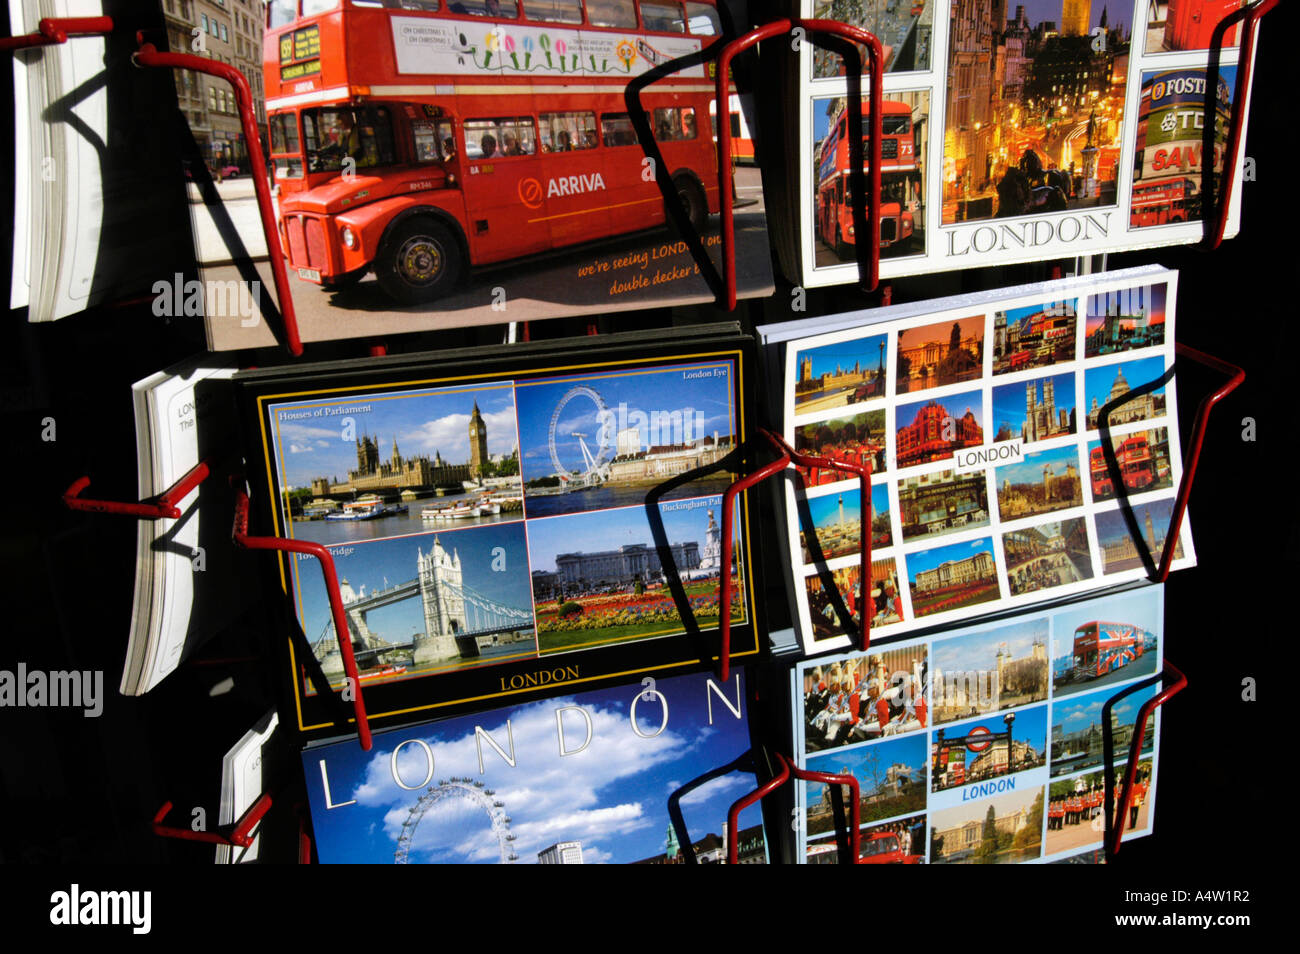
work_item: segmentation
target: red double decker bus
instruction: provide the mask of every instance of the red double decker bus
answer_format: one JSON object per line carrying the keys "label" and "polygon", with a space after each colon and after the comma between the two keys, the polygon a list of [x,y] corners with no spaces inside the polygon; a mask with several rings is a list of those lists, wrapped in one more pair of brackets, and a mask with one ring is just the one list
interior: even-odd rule
{"label": "red double decker bus", "polygon": [[[676,0],[270,0],[264,60],[270,147],[279,194],[279,222],[289,263],[301,278],[327,287],[347,284],[373,270],[383,290],[402,303],[429,301],[451,289],[470,266],[488,265],[663,225],[663,199],[636,138],[622,93],[630,79],[659,64],[698,51],[722,31],[714,3]],[[641,99],[676,188],[697,228],[718,208],[716,151],[707,127],[713,88],[702,64],[653,83]]]}
{"label": "red double decker bus", "polygon": [[[1115,449],[1115,456],[1126,489],[1131,492],[1142,491],[1156,482],[1158,475],[1148,436],[1144,433],[1137,433],[1123,440]],[[1097,498],[1105,498],[1113,495],[1115,491],[1102,447],[1098,446],[1090,451],[1090,465],[1093,495]]]}
{"label": "red double decker bus", "polygon": [[1076,680],[1088,680],[1100,677],[1124,667],[1142,657],[1151,638],[1150,634],[1135,625],[1094,621],[1083,624],[1076,628],[1074,636],[1072,678]]}
{"label": "red double decker bus", "polygon": [[[911,107],[907,103],[887,100],[882,103],[880,244],[882,249],[911,237],[914,229],[913,216],[903,207],[910,183],[918,173]],[[816,225],[818,237],[842,258],[851,258],[856,240],[853,223],[850,171],[850,145],[847,134],[848,115],[842,111],[833,120],[818,150],[818,178],[816,202]],[[869,136],[864,136],[864,154],[869,148]]]}
{"label": "red double decker bus", "polygon": [[1141,227],[1186,222],[1190,219],[1199,217],[1198,187],[1194,180],[1181,176],[1136,183],[1132,190],[1131,213],[1131,227]]}

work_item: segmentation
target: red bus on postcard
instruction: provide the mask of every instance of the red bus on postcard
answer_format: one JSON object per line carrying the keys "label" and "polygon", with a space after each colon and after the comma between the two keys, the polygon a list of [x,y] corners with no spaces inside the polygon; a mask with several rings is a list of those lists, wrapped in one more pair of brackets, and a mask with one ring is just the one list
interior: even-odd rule
{"label": "red bus on postcard", "polygon": [[[272,0],[268,7],[264,65],[271,152],[279,194],[279,223],[289,263],[299,277],[329,287],[356,281],[372,269],[385,293],[407,304],[432,300],[450,290],[468,267],[487,265],[660,226],[666,221],[661,194],[644,160],[622,95],[630,78],[666,61],[697,52],[722,31],[714,3],[673,0],[401,0]],[[643,106],[680,197],[697,228],[719,207],[715,146],[706,132],[713,88],[701,64],[653,83],[642,95]]]}
{"label": "red bus on postcard", "polygon": [[[882,102],[880,245],[884,248],[911,237],[914,228],[913,217],[903,206],[902,197],[907,193],[907,182],[918,170],[912,124],[912,107],[906,103],[888,100]],[[855,242],[850,181],[850,145],[847,134],[848,115],[843,111],[832,122],[818,152],[818,178],[816,202],[817,236],[842,258],[852,258]],[[864,135],[864,155],[869,147],[869,137]]]}
{"label": "red bus on postcard", "polygon": [[1191,218],[1199,216],[1198,188],[1194,180],[1180,176],[1134,184],[1132,193],[1131,212],[1131,226],[1139,227],[1185,222]]}
{"label": "red bus on postcard", "polygon": [[1152,636],[1139,627],[1131,624],[1094,621],[1083,624],[1076,628],[1074,636],[1072,677],[1076,680],[1094,679],[1115,671],[1142,657]]}
{"label": "red bus on postcard", "polygon": [[[1136,492],[1144,490],[1156,482],[1159,477],[1149,439],[1145,433],[1138,433],[1124,439],[1115,449],[1115,455],[1126,490]],[[1103,450],[1099,445],[1090,451],[1090,465],[1093,493],[1094,497],[1104,497],[1112,495],[1115,491]]]}

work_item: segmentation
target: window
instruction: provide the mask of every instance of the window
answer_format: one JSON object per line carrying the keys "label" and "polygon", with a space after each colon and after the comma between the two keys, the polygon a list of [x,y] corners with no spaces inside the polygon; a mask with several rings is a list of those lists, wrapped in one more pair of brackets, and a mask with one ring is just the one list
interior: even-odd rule
{"label": "window", "polygon": [[587,0],[586,5],[588,19],[591,25],[606,27],[633,29],[637,26],[637,17],[633,0]]}
{"label": "window", "polygon": [[219,25],[221,39],[225,42],[228,42],[228,31],[226,26],[224,23]]}
{"label": "window", "polygon": [[201,16],[202,31],[206,33],[209,28],[209,24],[207,16],[204,12]]}
{"label": "window", "polygon": [[668,108],[658,108],[653,111],[653,128],[656,140],[660,142],[691,140],[696,138],[697,132],[696,120],[694,107],[670,107]]}
{"label": "window", "polygon": [[594,112],[562,112],[545,114],[540,117],[541,152],[545,153],[550,152],[562,152],[591,149],[599,145],[596,130],[596,118]]}
{"label": "window", "polygon": [[547,22],[574,23],[582,23],[582,9],[581,0],[524,0],[524,9],[526,17],[531,20]]}
{"label": "window", "polygon": [[649,2],[642,0],[640,5],[642,17],[646,29],[659,32],[685,33],[686,31],[681,9],[677,4],[673,4],[658,2]]}
{"label": "window", "polygon": [[208,91],[208,103],[210,111],[217,111],[217,95],[216,90],[209,86]]}
{"label": "window", "polygon": [[710,5],[701,3],[687,2],[684,4],[689,32],[694,35],[716,36],[722,33],[720,21],[716,9]]}
{"label": "window", "polygon": [[638,144],[635,132],[631,123],[629,115],[625,113],[615,113],[613,114],[603,114],[601,118],[601,135],[603,144],[608,147],[627,146],[634,146]]}
{"label": "window", "polygon": [[391,122],[387,109],[380,107],[349,108],[341,107],[303,111],[303,140],[308,156],[308,172],[335,171],[341,169],[345,158],[353,158],[358,168],[390,164],[395,161]]}
{"label": "window", "polygon": [[[894,115],[882,117],[882,135],[905,135],[911,132],[911,119],[910,115]],[[864,136],[864,141],[869,137]]]}
{"label": "window", "polygon": [[412,123],[412,132],[417,162],[441,161],[455,158],[455,142],[451,122],[446,120],[434,122],[420,120]]}
{"label": "window", "polygon": [[296,18],[296,0],[271,0],[268,4],[268,21],[271,28],[278,28],[292,23]]}
{"label": "window", "polygon": [[[516,19],[518,15],[518,6],[516,0],[451,0],[447,7],[448,12],[484,17]],[[404,7],[410,0],[403,0]]]}
{"label": "window", "polygon": [[472,160],[534,155],[536,151],[536,135],[532,117],[467,120],[464,125],[467,157]]}
{"label": "window", "polygon": [[268,123],[271,146],[271,153],[276,154],[282,154],[286,153],[295,154],[299,152],[299,140],[296,115],[291,113],[270,116]]}

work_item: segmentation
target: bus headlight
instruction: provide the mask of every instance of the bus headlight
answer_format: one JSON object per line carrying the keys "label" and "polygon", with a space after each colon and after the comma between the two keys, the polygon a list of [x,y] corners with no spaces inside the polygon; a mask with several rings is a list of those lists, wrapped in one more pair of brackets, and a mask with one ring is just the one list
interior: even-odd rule
{"label": "bus headlight", "polygon": [[348,249],[355,249],[357,246],[357,241],[350,227],[345,226],[341,231],[341,237],[344,244]]}
{"label": "bus headlight", "polygon": [[847,229],[847,233],[848,237],[853,238],[855,233],[854,226],[850,224]]}

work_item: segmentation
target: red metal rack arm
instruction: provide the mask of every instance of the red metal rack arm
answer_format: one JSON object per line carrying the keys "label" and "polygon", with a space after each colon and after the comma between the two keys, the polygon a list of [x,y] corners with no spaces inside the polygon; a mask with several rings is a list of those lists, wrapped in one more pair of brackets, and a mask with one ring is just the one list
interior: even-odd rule
{"label": "red metal rack arm", "polygon": [[[852,774],[840,775],[801,769],[791,763],[790,770],[794,778],[831,785],[845,785],[849,787],[851,802],[849,817],[849,839],[854,864],[859,863],[861,847],[860,842],[861,833],[860,802],[860,789],[858,780]],[[784,760],[784,756],[777,752],[777,758]]]}
{"label": "red metal rack arm", "polygon": [[155,815],[151,826],[155,835],[168,838],[244,848],[250,846],[254,837],[252,832],[273,804],[270,793],[264,793],[256,800],[231,828],[229,836],[222,834],[221,830],[209,832],[173,827],[162,823],[174,807],[171,801],[165,802]]}
{"label": "red metal rack arm", "polygon": [[246,490],[240,489],[236,495],[234,524],[232,537],[237,544],[247,549],[272,550],[309,555],[317,559],[321,567],[328,596],[337,639],[346,675],[353,690],[352,702],[360,743],[363,750],[371,750],[372,738],[365,707],[361,684],[351,644],[350,632],[339,586],[337,573],[332,556],[327,548],[318,543],[275,537],[251,536],[247,533],[249,499]]}
{"label": "red metal rack arm", "polygon": [[[791,776],[791,765],[777,752],[779,768],[777,775],[751,792],[734,802],[728,810],[728,847],[728,864],[738,864],[738,817],[741,811],[760,800],[789,781]],[[720,122],[719,126],[720,130],[724,124]]]}
{"label": "red metal rack arm", "polygon": [[[1218,249],[1226,230],[1229,208],[1242,141],[1245,112],[1244,96],[1252,72],[1256,27],[1260,19],[1277,5],[1278,0],[1258,0],[1227,14],[1215,29],[1212,35],[1205,96],[1202,162],[1202,216],[1203,236],[1200,247],[1206,250]],[[1214,157],[1217,124],[1212,117],[1217,117],[1217,92],[1220,56],[1227,32],[1233,24],[1243,21],[1233,100],[1220,183],[1215,183],[1214,162],[1207,157]]]}
{"label": "red metal rack arm", "polygon": [[[809,32],[837,36],[866,46],[870,62],[870,142],[871,156],[867,161],[870,180],[867,219],[872,225],[867,277],[862,283],[867,290],[874,290],[878,283],[879,257],[881,101],[883,97],[882,50],[878,39],[867,31],[834,20],[783,18],[774,20],[737,37],[723,45],[718,52],[715,86],[718,115],[722,115],[729,100],[730,63],[735,56],[764,40],[787,33],[797,27]],[[732,162],[732,138],[729,124],[718,122],[718,179],[720,202],[720,227],[726,309],[734,311],[737,301],[734,216],[734,197],[731,186]]]}
{"label": "red metal rack arm", "polygon": [[1166,682],[1166,686],[1142,705],[1135,719],[1128,757],[1125,768],[1124,782],[1116,814],[1111,814],[1112,768],[1110,757],[1105,767],[1106,813],[1106,838],[1104,849],[1108,861],[1120,850],[1126,817],[1130,808],[1142,746],[1145,740],[1147,720],[1155,709],[1186,688],[1188,680],[1182,672],[1166,658],[1163,671],[1153,680],[1145,681],[1114,697],[1104,706],[1103,723],[1107,755],[1110,751],[1109,706],[1117,699],[1154,682]]}
{"label": "red metal rack arm", "polygon": [[[883,91],[883,49],[877,37],[862,28],[831,19],[805,19],[797,22],[811,33],[832,35],[864,46],[867,50],[870,88],[869,99],[869,130],[870,154],[863,157],[868,167],[868,206],[866,216],[870,237],[866,279],[859,275],[860,285],[864,291],[875,291],[879,283],[881,186]],[[853,202],[855,210],[861,199],[855,195]]]}
{"label": "red metal rack arm", "polygon": [[[1244,381],[1245,375],[1244,369],[1218,358],[1181,344],[1176,344],[1177,355],[1200,363],[1229,376],[1229,380],[1219,388],[1203,397],[1199,404],[1194,422],[1192,436],[1172,514],[1170,526],[1156,576],[1156,582],[1164,582],[1168,577],[1186,509],[1191,488],[1203,446],[1210,413],[1216,404],[1233,391]],[[1167,545],[1170,540],[1174,541],[1174,546]]]}
{"label": "red metal rack arm", "polygon": [[1228,376],[1228,381],[1203,397],[1199,403],[1177,493],[1175,497],[1158,565],[1154,560],[1146,543],[1140,538],[1136,529],[1136,519],[1128,502],[1128,492],[1110,435],[1109,424],[1110,415],[1127,403],[1161,388],[1176,373],[1176,364],[1159,377],[1141,385],[1101,407],[1098,425],[1100,442],[1110,479],[1127,524],[1152,582],[1162,583],[1167,580],[1175,553],[1193,482],[1203,447],[1209,415],[1215,405],[1244,382],[1245,372],[1240,367],[1182,344],[1176,344],[1176,356],[1203,364]]}
{"label": "red metal rack arm", "polygon": [[[731,579],[731,567],[734,549],[732,543],[733,511],[736,497],[741,491],[753,486],[785,468],[790,462],[789,456],[783,455],[778,459],[747,475],[741,477],[728,486],[723,496],[722,513],[721,577],[719,595],[720,665],[720,680],[725,683],[729,678],[730,661],[731,605],[732,588]],[[752,573],[752,568],[745,565],[744,573]],[[720,129],[727,124],[719,123]]]}
{"label": "red metal rack arm", "polygon": [[[718,180],[720,204],[721,253],[723,261],[723,278],[726,291],[725,308],[733,311],[737,302],[734,216],[734,196],[732,190],[732,140],[729,122],[717,122],[718,136]],[[752,47],[762,40],[790,32],[793,23],[788,19],[778,19],[756,28],[724,44],[719,51],[715,79],[718,116],[726,115],[730,99],[729,86],[730,64],[734,56]]]}
{"label": "red metal rack arm", "polygon": [[42,18],[38,24],[38,32],[10,37],[0,38],[0,51],[9,51],[40,46],[64,44],[71,37],[101,36],[112,32],[114,24],[111,17],[102,16],[98,17]]}
{"label": "red metal rack arm", "polygon": [[197,55],[159,52],[152,43],[142,42],[132,59],[141,66],[191,70],[218,77],[230,83],[235,93],[243,134],[247,143],[254,188],[276,289],[278,304],[284,324],[288,349],[293,356],[300,356],[303,350],[285,264],[285,259],[276,222],[261,144],[261,138],[251,92],[246,77],[234,66]]}
{"label": "red metal rack arm", "polygon": [[90,485],[90,478],[84,476],[75,481],[64,493],[63,498],[65,504],[69,509],[86,512],[107,513],[131,516],[143,519],[178,519],[182,516],[177,504],[211,474],[208,461],[202,461],[184,475],[172,486],[149,502],[119,502],[84,498],[79,495]]}
{"label": "red metal rack arm", "polygon": [[[859,479],[860,497],[860,512],[866,513],[870,505],[871,495],[870,481],[872,470],[870,463],[863,465],[806,454],[796,451],[779,435],[769,430],[760,428],[760,432],[774,447],[778,453],[786,455],[797,465],[805,467],[819,467],[857,475]],[[871,532],[868,520],[860,530],[860,542],[859,551],[861,564],[860,575],[864,594],[869,595],[872,589],[871,556]],[[868,651],[870,644],[870,633],[871,617],[863,610],[858,649],[863,652]]]}

